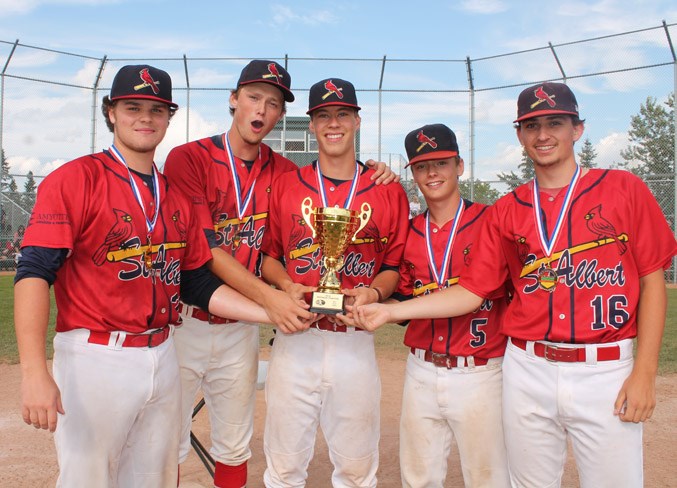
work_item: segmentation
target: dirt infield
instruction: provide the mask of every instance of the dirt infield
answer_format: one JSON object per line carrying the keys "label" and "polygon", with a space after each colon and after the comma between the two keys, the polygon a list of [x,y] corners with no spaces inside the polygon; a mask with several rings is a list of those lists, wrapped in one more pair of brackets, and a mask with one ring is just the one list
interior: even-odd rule
{"label": "dirt infield", "polygon": [[[0,365],[0,436],[2,443],[0,454],[0,487],[14,488],[54,486],[57,470],[52,435],[44,431],[38,431],[22,422],[19,410],[19,387],[20,377],[18,365]],[[677,442],[677,375],[659,377],[657,383],[658,402],[653,418],[646,424],[644,442],[645,486],[654,488],[675,486],[677,478]],[[406,353],[382,353],[379,360],[383,387],[381,443],[381,460],[379,472],[379,486],[388,488],[400,486],[398,460],[398,427],[401,393]],[[248,487],[252,488],[262,486],[262,475],[265,465],[262,450],[262,429],[265,407],[263,392],[259,391],[257,395],[256,424]],[[315,456],[311,464],[307,486],[311,488],[330,486],[331,467],[323,440],[318,438]],[[195,454],[191,453],[187,462],[182,465],[182,487],[211,487],[211,479]],[[193,431],[203,443],[208,444],[207,411],[201,411],[195,421]],[[449,467],[449,473],[446,486],[462,486],[457,457],[454,452]],[[566,468],[563,487],[577,487],[575,466],[570,461]]]}

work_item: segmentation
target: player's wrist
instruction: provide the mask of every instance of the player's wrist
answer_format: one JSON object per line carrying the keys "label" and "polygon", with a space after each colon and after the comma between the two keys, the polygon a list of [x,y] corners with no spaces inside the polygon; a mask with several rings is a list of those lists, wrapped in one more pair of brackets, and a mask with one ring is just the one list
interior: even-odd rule
{"label": "player's wrist", "polygon": [[383,302],[383,294],[379,287],[370,287],[370,289],[374,291],[376,296],[375,303],[379,303]]}

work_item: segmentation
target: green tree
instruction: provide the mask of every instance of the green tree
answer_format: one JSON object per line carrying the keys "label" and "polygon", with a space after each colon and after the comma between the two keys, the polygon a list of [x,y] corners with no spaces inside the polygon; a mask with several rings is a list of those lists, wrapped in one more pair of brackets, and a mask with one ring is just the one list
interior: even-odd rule
{"label": "green tree", "polygon": [[[472,200],[476,202],[491,205],[502,195],[488,183],[480,180],[474,180],[474,194]],[[471,198],[470,180],[461,180],[459,183],[459,189],[462,196],[469,199]]]}
{"label": "green tree", "polygon": [[26,176],[26,180],[24,184],[24,194],[21,202],[24,209],[29,212],[31,211],[35,203],[37,185],[36,185],[33,172],[29,171]]}
{"label": "green tree", "polygon": [[10,173],[10,167],[8,162],[5,156],[4,150],[0,147],[0,154],[1,166],[0,171],[1,175],[0,182],[0,191],[3,192],[9,191],[9,187],[14,180]]}
{"label": "green tree", "polygon": [[578,154],[578,161],[581,166],[587,168],[594,168],[597,166],[594,161],[597,156],[597,153],[594,147],[589,138],[586,138],[583,143],[581,150]]}
{"label": "green tree", "polygon": [[528,156],[524,148],[522,151],[522,160],[518,165],[519,175],[513,171],[506,173],[502,172],[497,174],[500,181],[508,185],[510,192],[522,184],[528,181],[534,177],[534,165],[532,160]]}
{"label": "green tree", "polygon": [[675,157],[674,150],[675,132],[673,115],[674,111],[674,93],[669,95],[667,100],[663,103],[659,103],[654,97],[647,97],[646,102],[641,105],[639,113],[631,117],[631,127],[628,133],[629,143],[628,147],[621,151],[621,157],[625,160],[619,166],[631,171],[643,179],[652,191],[668,219],[674,219],[675,177]]}

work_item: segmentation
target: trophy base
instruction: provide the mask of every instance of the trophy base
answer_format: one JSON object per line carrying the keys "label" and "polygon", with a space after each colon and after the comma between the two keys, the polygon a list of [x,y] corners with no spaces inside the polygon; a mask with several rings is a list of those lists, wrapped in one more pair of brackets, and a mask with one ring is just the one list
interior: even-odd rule
{"label": "trophy base", "polygon": [[340,293],[322,292],[313,292],[311,303],[310,312],[328,315],[333,315],[344,312],[344,295]]}

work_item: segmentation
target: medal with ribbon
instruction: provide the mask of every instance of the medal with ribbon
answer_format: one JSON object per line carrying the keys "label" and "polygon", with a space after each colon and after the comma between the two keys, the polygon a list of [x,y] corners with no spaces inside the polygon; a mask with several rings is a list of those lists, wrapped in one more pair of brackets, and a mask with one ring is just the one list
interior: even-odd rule
{"label": "medal with ribbon", "polygon": [[[360,170],[359,165],[356,160],[355,165],[355,171],[349,192],[349,193],[344,203],[343,208],[350,210],[357,190]],[[323,177],[320,166],[319,159],[316,164],[316,175],[318,184],[318,188],[322,202],[323,207],[329,207],[328,202],[325,187],[324,189]]]}
{"label": "medal with ribbon", "polygon": [[443,288],[446,282],[449,269],[449,264],[451,257],[453,245],[464,210],[464,200],[461,198],[454,217],[454,222],[447,241],[443,257],[443,261],[440,267],[437,267],[431,238],[430,221],[430,214],[429,210],[426,211],[425,222],[425,233],[426,251],[428,259],[429,267],[432,272],[439,289]]}
{"label": "medal with ribbon", "polygon": [[[239,228],[245,213],[250,204],[256,184],[256,177],[252,182],[248,192],[243,196],[242,184],[237,171],[235,160],[229,140],[229,131],[223,135],[223,143],[231,174],[231,178],[235,192],[236,208],[238,219],[233,239],[232,248],[234,253],[240,245],[241,239]],[[261,157],[261,149],[259,144],[258,155],[259,160]]]}
{"label": "medal with ribbon", "polygon": [[126,168],[131,188],[136,199],[144,216],[146,224],[147,236],[146,248],[143,252],[145,266],[148,270],[152,270],[153,261],[152,258],[152,234],[158,218],[160,207],[160,192],[158,172],[153,163],[152,172],[154,191],[154,213],[151,220],[146,213],[144,203],[138,187],[130,169],[124,157],[116,147],[112,144],[110,151],[118,162]]}
{"label": "medal with ribbon", "polygon": [[544,255],[547,259],[545,264],[540,267],[538,271],[538,279],[539,287],[546,291],[553,292],[557,286],[558,276],[556,270],[552,269],[551,264],[551,258],[555,244],[563,227],[564,220],[568,214],[571,203],[576,187],[581,175],[581,167],[576,163],[576,169],[572,177],[556,222],[551,234],[549,236],[542,217],[537,178],[534,178],[532,187],[533,209],[536,227],[539,238],[539,242]]}

